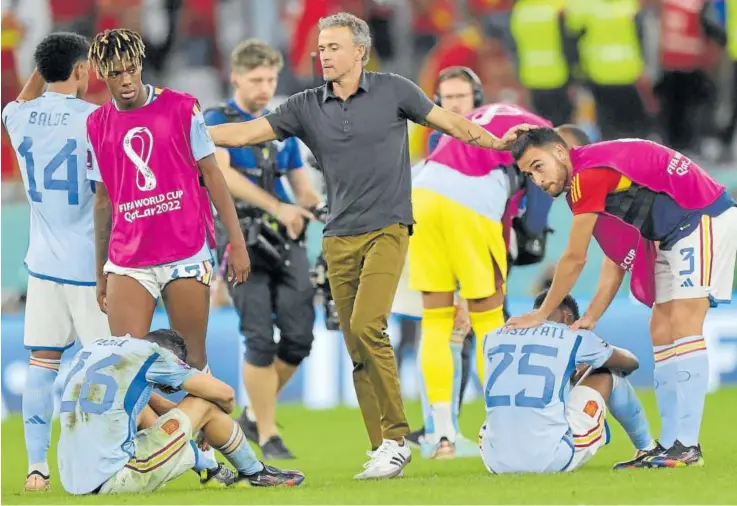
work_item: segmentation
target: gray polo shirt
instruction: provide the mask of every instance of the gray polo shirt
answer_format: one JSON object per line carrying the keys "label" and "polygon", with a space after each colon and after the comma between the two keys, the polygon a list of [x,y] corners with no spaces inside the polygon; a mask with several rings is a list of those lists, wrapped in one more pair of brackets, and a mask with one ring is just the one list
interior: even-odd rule
{"label": "gray polo shirt", "polygon": [[364,71],[357,91],[344,102],[334,95],[330,83],[294,95],[266,117],[280,140],[298,136],[309,147],[324,172],[328,196],[329,215],[324,232],[326,236],[355,235],[377,230],[396,223],[413,224],[411,201],[411,177],[409,156],[407,120],[422,124],[434,104],[421,89],[410,80],[395,74]]}

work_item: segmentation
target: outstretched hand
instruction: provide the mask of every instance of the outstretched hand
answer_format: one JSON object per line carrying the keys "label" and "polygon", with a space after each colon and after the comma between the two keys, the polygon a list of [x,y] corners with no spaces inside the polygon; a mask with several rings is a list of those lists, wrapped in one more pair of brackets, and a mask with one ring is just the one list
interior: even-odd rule
{"label": "outstretched hand", "polygon": [[539,128],[537,125],[525,124],[520,124],[509,129],[502,138],[495,142],[493,149],[503,151],[508,151],[519,136],[526,132]]}
{"label": "outstretched hand", "polygon": [[545,321],[545,317],[537,310],[520,316],[512,317],[507,321],[505,327],[512,329],[523,329],[535,327],[541,325]]}

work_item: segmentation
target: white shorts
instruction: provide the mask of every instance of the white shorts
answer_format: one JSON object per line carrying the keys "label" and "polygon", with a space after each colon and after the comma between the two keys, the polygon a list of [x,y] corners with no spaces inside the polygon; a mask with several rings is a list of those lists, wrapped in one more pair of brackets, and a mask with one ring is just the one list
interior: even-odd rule
{"label": "white shorts", "polygon": [[571,389],[566,405],[566,416],[573,436],[574,450],[573,458],[568,466],[563,470],[570,471],[577,469],[592,458],[598,450],[608,442],[607,430],[605,426],[606,412],[606,403],[599,392],[587,386],[578,386]]}
{"label": "white shorts", "polygon": [[111,335],[106,315],[100,311],[96,298],[96,286],[81,286],[61,283],[29,276],[28,281],[24,329],[24,346],[30,350],[63,351],[73,345],[78,336],[83,345],[89,344],[92,340]]}
{"label": "white shorts", "polygon": [[[580,467],[594,456],[598,450],[608,442],[608,435],[605,423],[606,413],[606,404],[599,392],[587,386],[579,386],[572,389],[566,402],[565,415],[570,431],[559,441],[550,461],[537,468],[535,472],[552,473],[571,471]],[[489,472],[496,474],[501,471],[493,469],[486,456],[491,450],[486,439],[489,430],[484,422],[479,433],[479,444],[482,461]],[[505,472],[519,472],[519,469],[509,469]],[[499,462],[494,463],[499,468]]]}
{"label": "white shorts", "polygon": [[714,304],[731,302],[735,267],[735,259],[737,255],[737,207],[732,207],[715,218],[704,216],[696,229],[691,234],[675,243],[670,251],[658,251],[655,268],[656,303],[663,303],[671,300],[709,297]]}
{"label": "white shorts", "polygon": [[394,299],[391,311],[394,314],[414,318],[422,318],[423,308],[423,298],[421,292],[410,288],[409,283],[409,262],[406,261],[402,272]]}
{"label": "white shorts", "polygon": [[193,263],[173,264],[139,268],[121,267],[108,260],[104,267],[104,273],[131,277],[139,282],[151,295],[155,299],[159,298],[167,284],[178,279],[192,278],[207,286],[211,285],[214,270],[212,260],[207,260]]}
{"label": "white shorts", "polygon": [[180,410],[175,408],[159,418],[153,426],[137,433],[134,440],[135,448],[135,455],[124,467],[102,485],[99,494],[142,493],[152,492],[193,468],[196,457],[192,441],[192,427],[189,418]]}

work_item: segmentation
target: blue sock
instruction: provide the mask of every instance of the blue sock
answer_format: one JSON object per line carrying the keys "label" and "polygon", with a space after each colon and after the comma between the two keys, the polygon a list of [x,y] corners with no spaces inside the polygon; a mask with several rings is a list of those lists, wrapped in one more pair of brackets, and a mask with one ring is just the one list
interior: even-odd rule
{"label": "blue sock", "polygon": [[706,346],[703,336],[691,336],[675,340],[675,349],[678,356],[677,364],[678,374],[677,389],[679,412],[679,424],[677,439],[685,446],[693,446],[699,444],[699,433],[703,415],[706,394],[708,389],[709,373],[709,366]]}
{"label": "blue sock", "polygon": [[36,470],[47,476],[49,475],[47,460],[47,452],[50,444],[51,434],[51,425],[54,407],[53,387],[60,364],[60,360],[36,358],[32,356],[26,380],[25,390],[22,397],[22,411],[24,422],[25,442],[28,455],[29,472]]}
{"label": "blue sock", "polygon": [[459,421],[460,401],[460,397],[462,381],[462,359],[463,341],[459,342],[451,342],[451,352],[453,360],[453,368],[454,366],[452,393],[451,407],[452,419],[453,424],[456,434],[460,433]]}
{"label": "blue sock", "polygon": [[420,358],[418,353],[417,360],[417,371],[419,382],[419,387],[424,427],[426,436],[433,434],[435,429],[433,415],[427,394],[427,390],[425,385],[424,378],[420,364]]}
{"label": "blue sock", "polygon": [[202,451],[198,446],[196,452],[196,460],[194,468],[198,473],[204,470],[213,470],[218,467],[218,463],[215,457],[214,451],[212,448],[206,451]]}
{"label": "blue sock", "polygon": [[648,422],[640,401],[630,383],[626,378],[613,376],[614,386],[609,399],[609,410],[612,415],[623,427],[637,450],[645,450],[652,447],[653,441]]}
{"label": "blue sock", "polygon": [[654,372],[654,382],[656,398],[661,418],[661,433],[660,442],[663,447],[668,448],[672,446],[676,440],[679,425],[678,412],[679,405],[677,392],[678,360],[674,345],[665,345],[663,346],[654,346],[655,367]]}
{"label": "blue sock", "polygon": [[229,462],[242,474],[249,475],[257,473],[264,469],[263,465],[258,459],[249,445],[243,432],[238,423],[234,419],[232,434],[226,443],[218,449]]}

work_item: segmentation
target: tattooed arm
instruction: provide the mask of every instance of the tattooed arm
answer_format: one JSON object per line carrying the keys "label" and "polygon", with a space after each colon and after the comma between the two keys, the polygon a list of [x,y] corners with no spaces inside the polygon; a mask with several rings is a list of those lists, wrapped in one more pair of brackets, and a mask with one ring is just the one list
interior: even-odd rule
{"label": "tattooed arm", "polygon": [[535,127],[528,125],[521,125],[508,132],[501,138],[496,137],[482,126],[460,115],[435,105],[428,113],[423,124],[471,145],[503,151],[510,149],[511,145],[516,139],[518,134]]}
{"label": "tattooed arm", "polygon": [[106,300],[106,284],[107,280],[104,271],[104,266],[108,259],[108,253],[112,224],[112,208],[110,198],[105,186],[100,182],[96,182],[95,187],[94,210],[93,215],[95,239],[96,265],[97,291],[97,298],[100,309],[105,313],[107,309]]}

